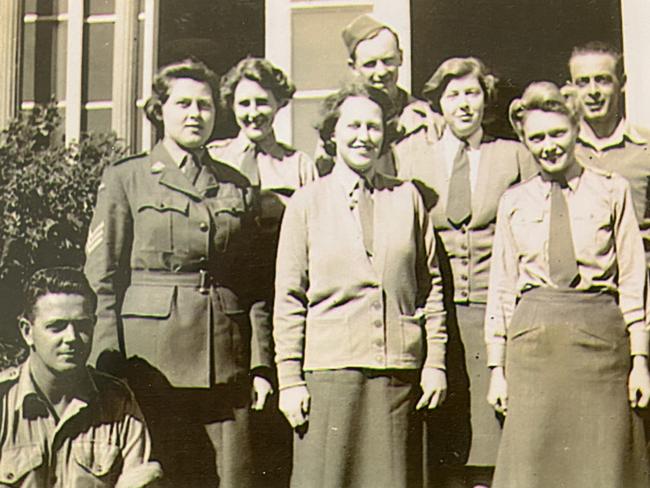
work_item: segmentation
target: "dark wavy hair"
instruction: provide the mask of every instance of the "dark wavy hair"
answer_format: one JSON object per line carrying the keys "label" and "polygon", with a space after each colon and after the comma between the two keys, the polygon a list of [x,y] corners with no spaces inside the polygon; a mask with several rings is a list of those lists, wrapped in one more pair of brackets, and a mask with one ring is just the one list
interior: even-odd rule
{"label": "dark wavy hair", "polygon": [[327,97],[323,102],[320,109],[320,120],[315,127],[318,131],[326,152],[329,156],[334,157],[336,154],[336,145],[332,139],[335,127],[340,115],[340,107],[347,98],[354,97],[362,97],[367,98],[377,104],[382,109],[382,119],[384,127],[384,138],[381,153],[383,155],[390,145],[398,136],[398,132],[395,125],[395,122],[390,120],[391,115],[394,111],[393,103],[386,93],[358,80],[357,80],[346,85],[336,92]]}
{"label": "dark wavy hair", "polygon": [[221,83],[220,90],[221,107],[232,109],[234,101],[234,93],[239,82],[244,78],[256,82],[265,89],[270,91],[274,96],[280,107],[286,106],[293,96],[296,90],[295,85],[291,82],[283,71],[264,58],[248,57],[243,59],[223,76]]}
{"label": "dark wavy hair", "polygon": [[187,58],[187,59],[169,64],[159,69],[154,79],[152,87],[152,95],[146,102],[144,108],[147,118],[156,128],[160,136],[164,130],[164,124],[162,118],[162,105],[168,100],[172,81],[178,79],[188,78],[210,85],[213,101],[216,109],[219,98],[219,77],[203,63],[193,58]]}
{"label": "dark wavy hair", "polygon": [[486,67],[480,59],[473,57],[455,57],[444,60],[423,87],[422,95],[433,107],[437,112],[441,113],[440,100],[442,94],[451,80],[464,77],[470,74],[476,76],[485,95],[485,105],[488,106],[496,99],[496,85],[498,80]]}
{"label": "dark wavy hair", "polygon": [[81,295],[88,301],[92,311],[94,314],[97,303],[97,297],[83,272],[77,269],[70,267],[52,267],[41,269],[35,272],[27,281],[24,288],[24,305],[22,317],[30,321],[34,321],[34,310],[39,298],[49,294],[62,294]]}

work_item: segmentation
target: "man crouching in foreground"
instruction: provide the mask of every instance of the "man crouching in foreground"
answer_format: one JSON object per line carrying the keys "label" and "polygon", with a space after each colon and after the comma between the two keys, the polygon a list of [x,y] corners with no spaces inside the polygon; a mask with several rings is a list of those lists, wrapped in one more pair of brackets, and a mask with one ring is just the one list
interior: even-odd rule
{"label": "man crouching in foreground", "polygon": [[127,386],[119,380],[86,366],[91,345],[95,318],[96,297],[82,272],[69,268],[50,268],[37,271],[26,283],[24,312],[20,320],[20,331],[29,348],[29,357],[21,366],[3,372],[0,377],[0,485],[31,487],[150,487],[162,477],[159,463],[149,461],[150,438],[140,410]]}

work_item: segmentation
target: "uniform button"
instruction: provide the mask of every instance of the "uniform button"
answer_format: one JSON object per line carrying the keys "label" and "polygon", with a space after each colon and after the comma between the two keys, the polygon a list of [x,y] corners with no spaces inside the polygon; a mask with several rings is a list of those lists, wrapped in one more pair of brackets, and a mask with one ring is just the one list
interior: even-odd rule
{"label": "uniform button", "polygon": [[208,260],[207,257],[204,256],[199,259],[199,263],[203,264],[207,263]]}
{"label": "uniform button", "polygon": [[468,264],[468,260],[466,259],[461,259],[461,263],[463,266],[467,266]]}
{"label": "uniform button", "polygon": [[462,243],[461,245],[461,249],[463,250],[467,250],[468,248],[467,244],[466,243]]}
{"label": "uniform button", "polygon": [[12,480],[14,478],[14,474],[11,472],[10,472],[6,474],[6,478],[9,480]]}
{"label": "uniform button", "polygon": [[378,328],[382,327],[383,326],[383,322],[381,320],[377,320],[374,322],[374,326]]}
{"label": "uniform button", "polygon": [[462,274],[461,277],[462,280],[467,280],[468,278],[469,277],[465,274]]}
{"label": "uniform button", "polygon": [[201,222],[199,225],[199,229],[203,232],[205,232],[207,231],[209,227],[207,223],[205,222]]}
{"label": "uniform button", "polygon": [[379,347],[383,347],[383,343],[382,339],[376,339],[374,342],[375,346]]}
{"label": "uniform button", "polygon": [[377,310],[381,309],[381,303],[379,302],[374,302],[372,306],[373,308]]}
{"label": "uniform button", "polygon": [[461,296],[466,297],[467,297],[468,293],[466,290],[462,290],[461,292]]}
{"label": "uniform button", "polygon": [[467,230],[465,226],[461,227],[461,232],[462,234],[466,234],[467,232]]}

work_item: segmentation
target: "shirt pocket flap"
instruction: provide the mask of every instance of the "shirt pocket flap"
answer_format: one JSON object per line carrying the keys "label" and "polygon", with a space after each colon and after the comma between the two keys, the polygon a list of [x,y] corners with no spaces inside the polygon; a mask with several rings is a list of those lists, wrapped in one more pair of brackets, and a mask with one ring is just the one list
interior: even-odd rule
{"label": "shirt pocket flap", "polygon": [[132,286],[127,290],[122,307],[121,315],[124,317],[132,316],[141,317],[166,318],[170,316],[175,287],[171,286],[164,286],[148,285],[146,286]]}
{"label": "shirt pocket flap", "polygon": [[97,477],[102,477],[107,475],[112,469],[120,453],[119,447],[111,444],[94,442],[86,442],[80,441],[73,444],[73,451],[74,459],[83,469]]}
{"label": "shirt pocket flap", "polygon": [[217,197],[211,205],[215,214],[226,212],[235,215],[242,214],[245,210],[245,204],[242,196],[230,195],[225,196]]}
{"label": "shirt pocket flap", "polygon": [[3,449],[2,455],[0,459],[0,483],[10,485],[18,483],[29,473],[37,469],[43,462],[43,454],[39,446],[24,446],[7,449]]}
{"label": "shirt pocket flap", "polygon": [[146,199],[139,203],[138,208],[138,212],[141,212],[146,209],[152,209],[160,212],[175,211],[187,215],[190,203],[187,198],[180,195],[170,194]]}

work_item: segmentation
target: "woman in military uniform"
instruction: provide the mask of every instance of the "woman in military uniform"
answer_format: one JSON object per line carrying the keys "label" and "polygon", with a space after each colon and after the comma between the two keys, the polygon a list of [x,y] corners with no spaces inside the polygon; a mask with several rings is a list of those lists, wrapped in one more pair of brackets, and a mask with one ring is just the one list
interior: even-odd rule
{"label": "woman in military uniform", "polygon": [[646,271],[644,251],[628,184],[620,175],[582,167],[576,159],[575,148],[581,114],[576,98],[549,82],[534,82],[510,105],[509,116],[514,129],[535,158],[540,174],[506,191],[499,203],[485,325],[488,364],[492,370],[488,401],[499,411],[507,413],[494,476],[494,488],[527,487],[648,487],[648,478],[643,426],[636,407],[646,407],[650,396],[650,375],[648,371],[648,332],[646,328]]}
{"label": "woman in military uniform", "polygon": [[252,285],[257,282],[251,262],[256,202],[248,180],[228,165],[211,160],[204,146],[213,131],[218,95],[218,78],[201,62],[186,60],[163,67],[154,79],[152,96],[144,109],[162,137],[149,153],[119,161],[108,168],[103,177],[87,243],[86,273],[99,298],[97,325],[92,355],[100,367],[114,366],[121,357],[129,358],[125,372],[151,428],[154,451],[173,486],[216,486],[218,474],[221,487],[252,487],[249,423],[252,382],[255,405],[262,407],[271,385],[262,377],[271,364],[268,317]]}
{"label": "woman in military uniform", "polygon": [[[213,159],[226,163],[239,171],[260,194],[259,238],[257,248],[255,267],[259,283],[266,293],[267,302],[272,304],[277,244],[280,224],[286,203],[295,190],[316,178],[317,172],[311,159],[304,153],[276,140],[273,124],[278,111],[289,103],[295,91],[295,86],[279,68],[263,58],[248,57],[239,62],[222,78],[220,94],[222,106],[231,112],[240,130],[235,138],[213,141],[208,146],[209,153]],[[291,433],[285,421],[276,409],[267,409],[262,413],[253,416],[256,445],[261,455],[256,456],[256,467],[267,474],[264,481],[266,486],[276,481],[284,487],[289,474],[290,464]]]}

